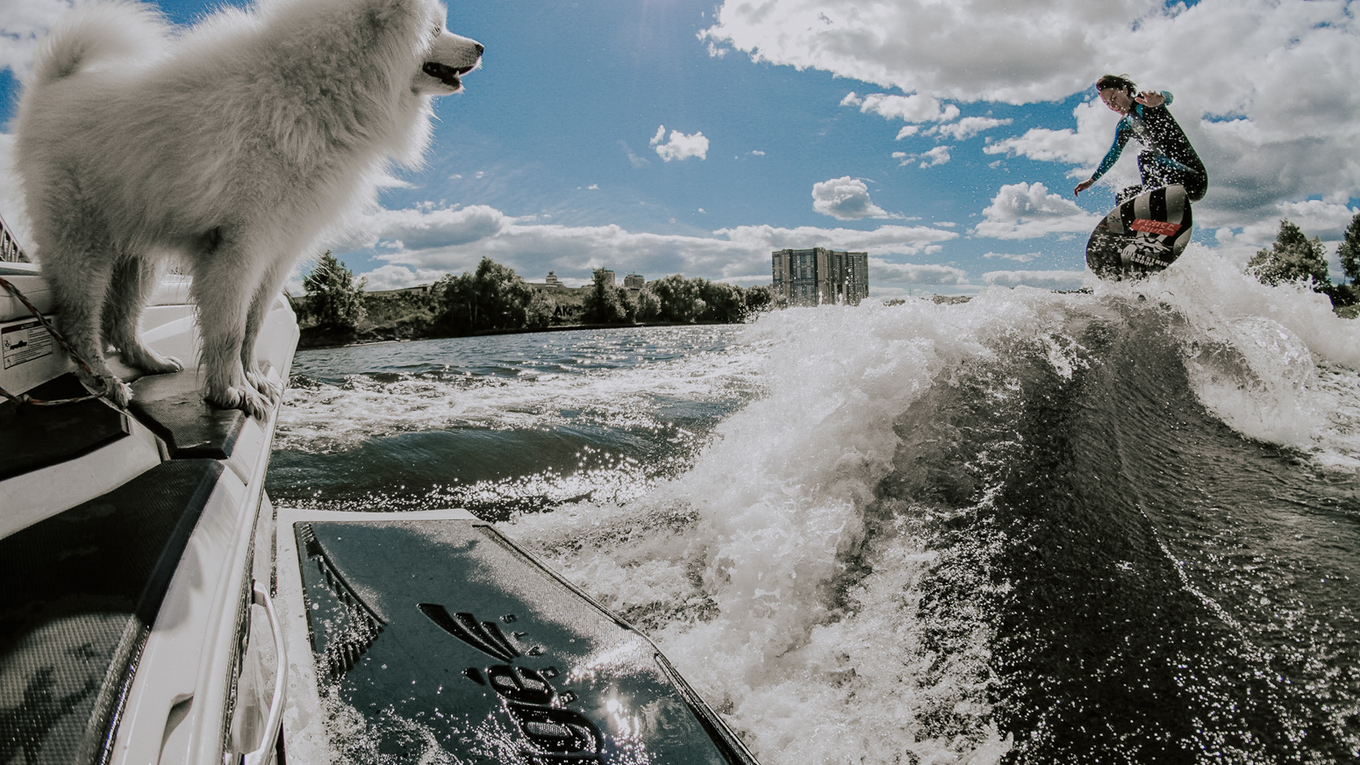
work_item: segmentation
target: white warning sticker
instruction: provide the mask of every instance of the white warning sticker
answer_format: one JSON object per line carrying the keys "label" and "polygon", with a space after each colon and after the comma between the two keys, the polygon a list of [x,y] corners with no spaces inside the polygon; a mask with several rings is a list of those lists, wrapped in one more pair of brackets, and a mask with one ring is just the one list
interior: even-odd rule
{"label": "white warning sticker", "polygon": [[52,337],[38,320],[33,319],[8,324],[0,325],[0,354],[3,358],[3,368],[7,369],[51,355],[54,351],[54,343]]}

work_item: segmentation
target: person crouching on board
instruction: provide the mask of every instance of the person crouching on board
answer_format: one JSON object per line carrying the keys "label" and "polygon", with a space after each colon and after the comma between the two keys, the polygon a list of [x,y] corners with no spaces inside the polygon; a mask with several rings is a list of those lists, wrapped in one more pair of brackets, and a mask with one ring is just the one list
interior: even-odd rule
{"label": "person crouching on board", "polygon": [[1117,201],[1122,202],[1150,190],[1176,184],[1182,185],[1191,201],[1200,201],[1207,189],[1208,179],[1205,167],[1179,125],[1167,108],[1173,101],[1172,93],[1151,91],[1137,92],[1135,84],[1125,76],[1105,75],[1095,84],[1100,96],[1107,107],[1123,116],[1118,125],[1113,143],[1091,178],[1075,186],[1074,197],[1089,188],[1116,163],[1129,139],[1136,138],[1147,148],[1137,157],[1142,184],[1126,188],[1116,193]]}

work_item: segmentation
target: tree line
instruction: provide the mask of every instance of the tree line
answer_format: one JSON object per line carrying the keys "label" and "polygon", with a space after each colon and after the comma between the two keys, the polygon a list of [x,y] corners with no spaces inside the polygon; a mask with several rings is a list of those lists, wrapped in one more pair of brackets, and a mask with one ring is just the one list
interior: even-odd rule
{"label": "tree line", "polygon": [[661,323],[738,323],[775,305],[772,289],[762,286],[744,289],[730,284],[674,275],[652,281],[638,291],[611,286],[607,270],[595,270],[591,285],[582,289],[540,290],[530,285],[511,268],[484,257],[474,271],[447,275],[423,293],[404,292],[375,295],[364,292],[365,284],[327,250],[304,280],[305,297],[294,304],[304,328],[339,342],[350,341],[360,329],[373,324],[397,325],[397,337],[458,336],[482,332],[544,329],[554,326],[620,326]]}
{"label": "tree line", "polygon": [[1360,305],[1360,287],[1356,283],[1360,278],[1360,212],[1353,218],[1338,249],[1338,255],[1344,276],[1350,283],[1336,284],[1330,279],[1326,248],[1318,237],[1309,239],[1300,227],[1286,219],[1282,219],[1276,241],[1271,248],[1259,250],[1248,263],[1248,270],[1265,284],[1275,285],[1291,282],[1309,283],[1313,290],[1328,295],[1336,309]]}

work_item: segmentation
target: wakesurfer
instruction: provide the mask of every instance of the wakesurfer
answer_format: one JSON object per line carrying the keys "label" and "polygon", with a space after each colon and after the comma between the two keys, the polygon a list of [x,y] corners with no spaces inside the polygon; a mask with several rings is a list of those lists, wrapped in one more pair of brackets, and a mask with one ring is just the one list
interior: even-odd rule
{"label": "wakesurfer", "polygon": [[1178,184],[1184,187],[1191,202],[1201,200],[1207,190],[1208,176],[1204,166],[1182,129],[1167,108],[1173,101],[1172,93],[1164,91],[1137,91],[1134,83],[1124,75],[1105,75],[1098,80],[1096,88],[1107,107],[1122,115],[1113,143],[1093,175],[1074,188],[1074,197],[1086,190],[1115,165],[1130,138],[1137,139],[1147,148],[1137,156],[1142,185],[1128,187],[1116,193],[1117,201],[1122,202],[1150,190]]}

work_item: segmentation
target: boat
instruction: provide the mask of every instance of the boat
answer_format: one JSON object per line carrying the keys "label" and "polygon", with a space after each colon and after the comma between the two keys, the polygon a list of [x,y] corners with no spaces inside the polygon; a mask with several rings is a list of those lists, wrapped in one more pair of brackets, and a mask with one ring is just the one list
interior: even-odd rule
{"label": "boat", "polygon": [[[8,590],[0,606],[0,762],[106,765],[363,762],[634,763],[755,763],[745,745],[648,639],[493,526],[458,508],[414,513],[337,512],[275,507],[263,489],[280,405],[262,421],[203,401],[198,369],[145,377],[110,358],[110,367],[131,384],[135,397],[125,412],[89,394],[70,371],[72,362],[39,316],[52,313],[53,299],[34,264],[0,262],[0,387],[8,394],[0,402],[0,579]],[[142,337],[156,351],[185,360],[197,359],[200,344],[186,276],[167,276],[142,319]],[[273,382],[287,384],[299,333],[289,300],[282,293],[270,308],[256,351]]]}

